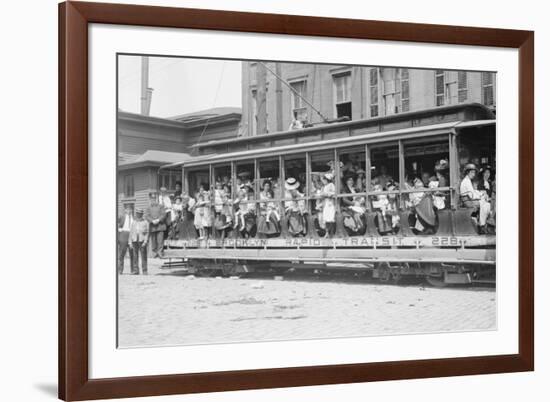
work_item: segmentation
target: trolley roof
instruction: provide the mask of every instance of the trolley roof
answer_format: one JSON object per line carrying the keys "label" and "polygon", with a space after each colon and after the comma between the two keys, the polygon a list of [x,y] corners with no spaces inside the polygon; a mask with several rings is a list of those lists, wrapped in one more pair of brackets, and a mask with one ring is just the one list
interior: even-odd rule
{"label": "trolley roof", "polygon": [[408,139],[430,137],[452,133],[455,133],[457,129],[469,127],[495,125],[495,120],[491,119],[483,120],[459,121],[393,130],[381,132],[356,135],[352,135],[352,132],[346,137],[279,146],[225,153],[217,153],[195,156],[180,162],[163,165],[161,169],[175,168],[183,166],[188,167],[198,166],[208,164],[219,164],[225,162],[259,158],[265,158],[283,155],[296,154],[310,151],[319,151],[337,148],[346,148],[360,145]]}

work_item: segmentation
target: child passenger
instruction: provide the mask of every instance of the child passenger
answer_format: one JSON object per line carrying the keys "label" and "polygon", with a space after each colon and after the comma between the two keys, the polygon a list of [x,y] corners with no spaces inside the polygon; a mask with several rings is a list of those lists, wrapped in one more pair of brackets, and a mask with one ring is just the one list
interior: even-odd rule
{"label": "child passenger", "polygon": [[240,231],[244,230],[245,226],[245,216],[248,212],[247,191],[242,185],[238,192],[237,197],[234,201],[234,204],[238,206],[238,210],[235,213],[235,219],[234,228],[236,228],[240,225]]}

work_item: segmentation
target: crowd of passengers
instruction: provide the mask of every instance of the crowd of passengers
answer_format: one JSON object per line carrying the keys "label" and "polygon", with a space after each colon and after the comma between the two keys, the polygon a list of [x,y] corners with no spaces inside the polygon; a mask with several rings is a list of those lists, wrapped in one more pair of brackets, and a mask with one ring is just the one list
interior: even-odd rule
{"label": "crowd of passengers", "polygon": [[[134,216],[129,208],[119,219],[119,252],[121,240],[124,253],[129,249],[131,256],[147,258],[147,242],[151,243],[152,257],[162,257],[164,239],[207,239],[216,230],[222,239],[231,231],[238,231],[242,237],[277,237],[281,232],[281,223],[284,216],[288,233],[294,237],[305,236],[308,232],[308,224],[313,224],[318,234],[324,237],[333,237],[336,232],[337,203],[340,204],[343,226],[350,236],[365,234],[367,223],[367,209],[374,213],[374,220],[378,233],[385,235],[398,233],[402,225],[408,225],[414,234],[430,234],[436,232],[438,224],[438,210],[448,207],[449,193],[445,189],[449,184],[448,175],[449,171],[448,160],[442,159],[435,164],[433,171],[407,175],[402,189],[403,205],[408,212],[405,216],[406,222],[401,221],[399,198],[399,185],[389,173],[385,166],[381,164],[371,179],[370,196],[365,195],[367,178],[365,171],[358,162],[339,162],[339,179],[333,161],[328,162],[325,171],[312,173],[310,196],[312,219],[308,220],[308,212],[305,185],[305,174],[299,173],[294,177],[288,177],[282,187],[278,179],[266,179],[262,181],[258,199],[253,191],[255,187],[250,172],[239,172],[236,182],[235,198],[232,197],[231,182],[228,176],[218,178],[213,188],[209,189],[207,184],[201,183],[192,195],[182,192],[181,182],[177,182],[175,193],[169,194],[163,186],[159,192],[149,193],[149,204],[146,210],[137,210]],[[460,186],[461,207],[471,208],[472,216],[480,234],[494,233],[496,210],[495,206],[496,192],[494,175],[490,165],[478,169],[475,164],[467,163],[464,168]],[[336,197],[336,180],[340,180],[340,197]]]}

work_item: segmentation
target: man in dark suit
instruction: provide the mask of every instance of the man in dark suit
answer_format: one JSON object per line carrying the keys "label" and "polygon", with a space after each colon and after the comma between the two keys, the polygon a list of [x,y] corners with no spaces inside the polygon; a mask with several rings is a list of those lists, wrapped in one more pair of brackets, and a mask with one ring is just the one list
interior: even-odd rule
{"label": "man in dark suit", "polygon": [[161,258],[163,255],[163,251],[164,233],[167,229],[166,220],[166,210],[158,201],[158,194],[152,191],[149,195],[149,205],[146,211],[145,217],[149,224],[149,235],[153,258],[156,257]]}
{"label": "man in dark suit", "polygon": [[130,244],[129,239],[130,230],[132,225],[133,219],[132,209],[130,205],[125,205],[124,214],[118,218],[118,272],[122,275],[124,268],[124,262],[127,251],[130,257],[130,267],[133,268],[133,253],[132,248]]}

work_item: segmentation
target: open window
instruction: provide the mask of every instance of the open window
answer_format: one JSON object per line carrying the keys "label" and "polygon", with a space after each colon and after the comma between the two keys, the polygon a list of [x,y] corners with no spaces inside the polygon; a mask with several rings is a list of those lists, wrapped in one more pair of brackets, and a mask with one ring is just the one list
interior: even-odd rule
{"label": "open window", "polygon": [[399,209],[401,201],[399,191],[399,145],[396,141],[391,143],[369,145],[370,161],[370,175],[367,171],[367,177],[370,177],[369,194],[367,207],[374,213],[374,223],[379,234],[384,235],[390,235],[398,233],[401,227]]}
{"label": "open window", "polygon": [[267,184],[273,193],[274,199],[281,199],[283,194],[281,189],[284,187],[280,179],[280,174],[279,159],[269,159],[267,160],[262,160],[258,161],[259,166],[259,170],[260,192],[264,189]]}
{"label": "open window", "polygon": [[336,194],[335,184],[337,181],[334,170],[334,150],[327,150],[325,151],[313,152],[309,154],[310,163],[309,192],[308,196],[310,196],[308,208],[313,218],[314,228],[320,236],[332,235],[332,226],[329,224],[334,221],[336,201],[336,197],[327,197],[327,194]]}
{"label": "open window", "polygon": [[403,157],[406,181],[403,186],[408,190],[405,199],[405,206],[409,212],[407,222],[413,233],[427,235],[437,233],[441,226],[445,232],[450,226],[450,215],[443,212],[450,209],[449,145],[449,136],[445,136],[408,140],[403,142]]}
{"label": "open window", "polygon": [[418,188],[423,189],[428,189],[429,192],[437,192],[445,195],[444,204],[439,201],[437,207],[441,209],[449,207],[449,189],[450,185],[449,180],[449,143],[448,136],[428,139],[411,140],[404,142],[404,154],[406,186],[410,189]]}
{"label": "open window", "polygon": [[335,110],[335,114],[337,118],[348,117],[351,121],[352,117],[351,85],[351,71],[341,72],[343,73],[334,74],[333,77],[334,94]]}
{"label": "open window", "polygon": [[296,186],[298,191],[302,194],[306,194],[306,159],[305,155],[293,155],[285,157],[284,162],[284,176],[286,181],[289,181],[289,179],[295,179],[297,182]]}
{"label": "open window", "polygon": [[342,192],[350,190],[349,185],[351,182],[350,177],[353,178],[353,182],[352,187],[355,192],[361,193],[366,191],[365,151],[364,147],[357,147],[353,149],[346,149],[339,152],[340,172],[342,179],[340,187],[341,191]]}
{"label": "open window", "polygon": [[210,171],[209,167],[200,167],[198,168],[191,168],[187,174],[188,176],[188,187],[189,195],[196,198],[196,194],[200,191],[208,191],[210,188]]}

